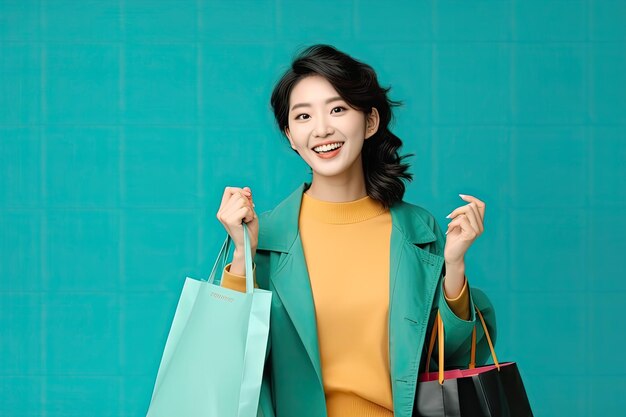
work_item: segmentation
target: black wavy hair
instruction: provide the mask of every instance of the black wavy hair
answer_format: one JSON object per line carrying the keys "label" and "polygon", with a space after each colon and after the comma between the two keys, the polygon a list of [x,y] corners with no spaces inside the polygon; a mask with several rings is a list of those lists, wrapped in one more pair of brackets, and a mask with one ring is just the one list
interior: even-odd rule
{"label": "black wavy hair", "polygon": [[402,141],[388,129],[393,119],[392,107],[403,105],[401,101],[391,100],[387,95],[391,87],[384,88],[380,86],[374,68],[327,44],[316,44],[307,47],[296,56],[291,65],[276,84],[271,95],[271,106],[279,128],[285,137],[288,120],[290,94],[296,83],[307,76],[319,75],[328,80],[338,93],[351,106],[369,115],[373,106],[378,110],[380,117],[379,127],[376,133],[364,142],[362,152],[362,159],[367,195],[380,202],[387,208],[403,198],[405,191],[405,185],[402,179],[412,181],[412,174],[408,172],[409,164],[403,164],[402,160],[415,154],[399,156],[398,150],[402,145]]}

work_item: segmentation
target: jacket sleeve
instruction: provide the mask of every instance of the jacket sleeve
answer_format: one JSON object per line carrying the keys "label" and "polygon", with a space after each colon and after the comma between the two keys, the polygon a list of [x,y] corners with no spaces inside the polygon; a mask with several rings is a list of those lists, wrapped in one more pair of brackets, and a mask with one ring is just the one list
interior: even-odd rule
{"label": "jacket sleeve", "polygon": [[[480,321],[475,312],[475,308],[479,309],[483,316],[492,341],[494,345],[497,337],[495,312],[492,304],[487,296],[477,288],[472,288],[469,283],[467,277],[461,294],[455,299],[448,299],[445,295],[443,283],[445,275],[445,263],[444,263],[433,308],[435,314],[431,314],[430,326],[432,326],[438,308],[441,315],[444,327],[445,367],[467,367],[470,361],[471,342],[472,330],[476,325],[476,364],[484,364],[490,358],[490,350]],[[437,255],[444,257],[445,237],[436,220],[432,218],[432,225],[436,238],[435,251]],[[427,333],[426,343],[428,344],[430,333]],[[464,307],[461,303],[466,303]]]}
{"label": "jacket sleeve", "polygon": [[[272,342],[271,321],[270,319],[270,333],[268,339],[266,350],[265,361],[258,407],[257,412],[257,417],[275,417],[275,405],[272,386],[271,369],[271,357],[270,355]],[[261,251],[257,250],[253,263],[253,275],[255,288],[269,289],[269,253],[265,251]],[[246,291],[246,276],[230,273],[231,262],[226,265],[223,271],[220,286],[242,292]]]}

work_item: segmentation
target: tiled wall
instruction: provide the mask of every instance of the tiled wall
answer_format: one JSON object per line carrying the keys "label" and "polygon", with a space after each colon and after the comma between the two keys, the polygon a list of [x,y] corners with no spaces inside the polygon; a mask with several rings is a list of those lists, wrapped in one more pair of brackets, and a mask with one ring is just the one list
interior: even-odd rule
{"label": "tiled wall", "polygon": [[396,113],[395,131],[405,142],[403,153],[412,153],[414,179],[404,199],[428,208],[445,228],[447,212],[465,203],[456,194],[472,194],[487,202],[485,232],[467,252],[467,276],[491,296],[498,314],[500,359],[518,361],[537,416],[621,416],[626,380],[624,315],[626,294],[625,244],[626,218],[626,2],[605,0],[561,1],[253,1],[95,0],[67,1],[1,0],[0,5],[0,416],[145,416],[165,340],[184,278],[207,276],[226,233],[215,217],[225,185],[252,187],[258,212],[270,209],[310,175],[274,127],[268,101],[272,86],[298,47],[317,42],[329,42],[374,66],[383,84],[392,84],[391,97],[406,102]]}

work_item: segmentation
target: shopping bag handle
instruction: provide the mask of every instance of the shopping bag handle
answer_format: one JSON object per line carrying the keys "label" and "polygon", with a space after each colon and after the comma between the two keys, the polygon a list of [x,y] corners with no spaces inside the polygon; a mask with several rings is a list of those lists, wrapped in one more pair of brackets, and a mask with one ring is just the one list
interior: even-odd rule
{"label": "shopping bag handle", "polygon": [[[252,293],[254,290],[254,285],[253,268],[251,250],[251,245],[249,235],[248,227],[245,222],[242,222],[244,238],[244,251],[245,265],[246,287],[246,293]],[[218,270],[221,273],[226,265],[226,261],[229,253],[232,240],[228,232],[226,238],[221,248],[208,279],[208,283],[213,284]]]}
{"label": "shopping bag handle", "polygon": [[[439,311],[438,309],[436,318],[431,335],[425,368],[425,372],[428,373],[435,340],[438,339],[438,379],[440,384],[443,384],[444,378],[444,331],[443,322]],[[478,308],[474,306],[477,314],[481,322],[491,353],[494,364],[499,371],[500,367],[490,335],[483,317]],[[476,325],[475,325],[472,332],[472,339],[469,369],[475,369],[476,344]]]}

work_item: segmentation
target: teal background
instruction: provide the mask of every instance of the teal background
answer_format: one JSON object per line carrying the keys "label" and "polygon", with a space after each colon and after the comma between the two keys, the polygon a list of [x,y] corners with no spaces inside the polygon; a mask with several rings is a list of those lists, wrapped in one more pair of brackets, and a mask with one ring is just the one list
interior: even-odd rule
{"label": "teal background", "polygon": [[298,48],[317,42],[328,42],[375,67],[383,84],[392,86],[391,97],[406,102],[396,113],[395,131],[404,141],[403,153],[416,153],[410,160],[415,177],[404,199],[430,209],[445,230],[447,213],[465,203],[456,194],[471,194],[486,202],[485,231],[467,252],[468,280],[491,295],[498,314],[498,358],[518,361],[536,416],[621,416],[626,382],[624,315],[626,288],[624,253],[626,190],[626,3],[622,1],[295,1],[50,1],[0,0],[0,416],[145,416],[164,344],[185,277],[207,277],[226,234],[216,217],[224,186],[251,186],[258,212],[268,210],[309,177],[309,171],[275,128],[269,106],[270,90]]}

